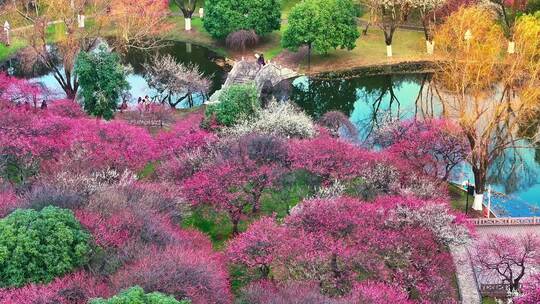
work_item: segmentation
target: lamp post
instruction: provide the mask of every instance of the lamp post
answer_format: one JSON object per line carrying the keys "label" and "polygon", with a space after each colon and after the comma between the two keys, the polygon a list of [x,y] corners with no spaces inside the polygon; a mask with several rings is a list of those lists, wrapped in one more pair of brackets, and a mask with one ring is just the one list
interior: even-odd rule
{"label": "lamp post", "polygon": [[487,214],[487,218],[490,218],[491,208],[491,199],[492,195],[491,186],[488,186],[488,201]]}
{"label": "lamp post", "polygon": [[4,29],[6,36],[6,45],[9,46],[10,46],[10,25],[8,21],[5,21],[4,25]]}

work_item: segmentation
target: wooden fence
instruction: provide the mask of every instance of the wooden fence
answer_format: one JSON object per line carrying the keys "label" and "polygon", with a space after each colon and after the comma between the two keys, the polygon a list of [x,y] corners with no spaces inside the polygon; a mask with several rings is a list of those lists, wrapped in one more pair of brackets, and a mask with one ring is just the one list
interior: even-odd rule
{"label": "wooden fence", "polygon": [[513,218],[507,217],[503,217],[499,218],[479,218],[469,219],[469,222],[477,226],[509,226],[530,225],[540,225],[540,217],[517,217]]}

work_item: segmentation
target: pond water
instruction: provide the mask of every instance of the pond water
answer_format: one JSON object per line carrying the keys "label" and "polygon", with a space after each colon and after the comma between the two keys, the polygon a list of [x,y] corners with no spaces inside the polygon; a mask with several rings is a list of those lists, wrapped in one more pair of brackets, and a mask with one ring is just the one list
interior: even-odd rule
{"label": "pond water", "polygon": [[[147,95],[152,98],[157,93],[149,87],[143,76],[143,64],[151,59],[156,54],[168,54],[172,56],[179,62],[186,64],[196,64],[205,75],[211,79],[210,95],[220,88],[226,77],[226,70],[216,62],[224,60],[219,55],[204,47],[189,43],[174,41],[167,41],[163,47],[152,51],[132,49],[123,56],[122,60],[125,64],[129,64],[133,69],[133,73],[127,77],[127,79],[131,87],[129,92],[131,96],[130,101],[134,105],[138,97],[143,97]],[[32,81],[41,83],[51,91],[51,97],[61,97],[65,96],[60,86],[49,71],[41,71],[34,74],[25,73],[19,67],[17,57],[5,63],[13,68],[15,76],[28,78]],[[200,105],[205,100],[201,94],[194,96],[194,105]],[[188,106],[187,99],[184,103],[179,104],[177,108],[184,108]]]}
{"label": "pond water", "polygon": [[[386,122],[405,119],[439,116],[442,108],[429,84],[430,74],[395,74],[388,75],[362,76],[344,79],[328,78],[319,77],[315,78],[301,77],[295,79],[287,87],[288,97],[316,119],[330,110],[338,110],[348,115],[359,131],[359,141],[364,143],[371,133]],[[515,162],[513,151],[509,151],[507,157],[501,159],[496,166],[497,170],[492,170],[489,180],[493,190],[499,192],[508,194],[504,196],[493,196],[492,207],[498,216],[525,216],[540,215],[540,150],[530,149],[520,149],[516,151],[523,160],[523,165],[516,170],[510,170]],[[467,179],[474,180],[469,167],[465,165],[453,172],[453,180],[460,183]]]}

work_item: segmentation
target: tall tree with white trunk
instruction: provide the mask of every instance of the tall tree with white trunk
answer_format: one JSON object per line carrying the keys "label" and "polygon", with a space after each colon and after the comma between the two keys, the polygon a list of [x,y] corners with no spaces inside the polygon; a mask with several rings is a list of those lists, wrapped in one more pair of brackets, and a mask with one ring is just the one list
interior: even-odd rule
{"label": "tall tree with white trunk", "polygon": [[515,47],[514,34],[515,34],[514,27],[518,18],[526,9],[527,4],[527,0],[488,0],[493,10],[497,15],[503,28],[505,36],[508,41],[508,45],[507,52],[510,54],[514,54],[516,50],[515,51]]}
{"label": "tall tree with white trunk", "polygon": [[432,55],[434,51],[434,44],[433,35],[434,29],[439,20],[437,12],[440,7],[447,1],[445,0],[412,0],[414,5],[417,9],[420,14],[422,25],[424,32],[426,43],[426,50],[429,55]]}
{"label": "tall tree with white trunk", "polygon": [[373,18],[373,22],[382,30],[384,34],[388,57],[393,57],[392,45],[393,37],[395,32],[401,24],[406,21],[414,6],[412,0],[369,0],[368,4],[372,13],[374,14]]}
{"label": "tall tree with white trunk", "polygon": [[192,28],[192,24],[191,24],[193,13],[195,12],[197,5],[199,1],[197,0],[174,0],[174,3],[178,6],[182,13],[184,17],[185,30],[189,32]]}

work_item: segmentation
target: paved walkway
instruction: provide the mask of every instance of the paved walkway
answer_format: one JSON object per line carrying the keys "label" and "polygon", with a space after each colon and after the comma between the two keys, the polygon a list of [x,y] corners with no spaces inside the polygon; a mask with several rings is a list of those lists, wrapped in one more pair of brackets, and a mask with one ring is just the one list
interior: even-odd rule
{"label": "paved walkway", "polygon": [[478,287],[475,274],[472,265],[468,251],[466,246],[450,246],[450,251],[453,258],[456,270],[457,281],[459,289],[460,297],[463,304],[477,304],[481,303],[481,298]]}

